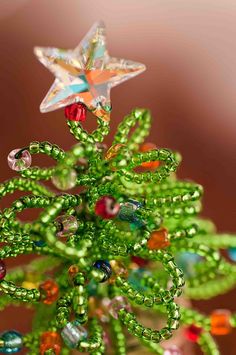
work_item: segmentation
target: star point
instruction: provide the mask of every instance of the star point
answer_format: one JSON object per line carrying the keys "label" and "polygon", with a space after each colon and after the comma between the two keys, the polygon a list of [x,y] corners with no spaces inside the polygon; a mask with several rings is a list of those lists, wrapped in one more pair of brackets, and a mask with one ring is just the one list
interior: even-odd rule
{"label": "star point", "polygon": [[109,56],[106,46],[106,41],[105,26],[103,21],[96,22],[74,50],[68,50],[49,47],[34,47],[34,53],[42,64],[53,73],[56,78],[40,106],[40,111],[44,113],[61,108],[76,102],[81,102],[96,116],[105,121],[109,121],[111,108],[110,97],[110,89],[115,86],[139,74],[145,70],[145,66],[143,64],[123,59],[119,59]]}

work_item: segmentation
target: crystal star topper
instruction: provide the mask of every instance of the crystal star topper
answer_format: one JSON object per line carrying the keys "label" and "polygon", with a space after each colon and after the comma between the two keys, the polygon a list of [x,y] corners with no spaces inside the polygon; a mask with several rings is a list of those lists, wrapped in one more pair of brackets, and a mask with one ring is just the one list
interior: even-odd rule
{"label": "crystal star topper", "polygon": [[73,103],[80,102],[84,104],[95,116],[105,121],[109,121],[111,108],[110,93],[111,88],[139,74],[145,70],[145,66],[143,64],[123,59],[114,58],[109,56],[106,46],[106,41],[105,26],[102,21],[94,24],[90,30],[77,47],[73,50],[68,50],[49,47],[35,47],[34,51],[40,62],[52,72],[56,78],[49,91],[40,106],[40,112],[49,112],[69,105]]}

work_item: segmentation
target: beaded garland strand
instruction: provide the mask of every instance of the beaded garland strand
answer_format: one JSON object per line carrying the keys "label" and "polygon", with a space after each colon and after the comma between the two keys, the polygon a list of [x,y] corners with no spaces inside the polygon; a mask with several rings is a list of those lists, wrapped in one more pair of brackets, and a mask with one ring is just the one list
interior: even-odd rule
{"label": "beaded garland strand", "polygon": [[[143,146],[144,139],[149,133],[151,118],[149,111],[144,109],[134,109],[120,124],[111,147],[107,150],[103,144],[104,138],[109,132],[109,123],[98,119],[98,128],[90,134],[83,129],[81,122],[68,119],[68,126],[78,143],[65,153],[59,146],[46,142],[31,142],[28,147],[9,153],[9,165],[22,176],[13,178],[0,185],[1,198],[18,190],[32,193],[13,201],[11,206],[1,212],[0,222],[2,246],[0,250],[0,310],[11,304],[18,305],[24,302],[34,307],[36,313],[31,333],[23,335],[13,330],[6,331],[0,335],[0,353],[16,353],[24,347],[28,348],[28,354],[68,354],[74,349],[96,355],[105,354],[110,346],[116,354],[123,355],[129,352],[125,334],[126,330],[155,354],[182,354],[180,349],[163,347],[159,343],[170,338],[179,325],[186,327],[186,338],[198,343],[205,355],[218,355],[219,351],[212,335],[226,335],[236,324],[236,315],[226,310],[216,310],[209,316],[204,316],[197,311],[177,305],[181,294],[190,299],[207,299],[228,291],[236,285],[236,267],[221,256],[219,249],[236,248],[236,236],[217,235],[212,223],[196,216],[201,210],[202,187],[191,182],[177,180],[175,172],[181,160],[180,155],[167,149],[158,149],[152,145],[148,148]],[[137,320],[136,313],[137,309],[149,309],[155,314],[166,315],[166,325],[158,330],[145,327]],[[23,254],[33,254],[44,255],[23,267],[7,270],[3,260]],[[45,153],[57,162],[53,168],[30,167],[31,154]],[[42,208],[44,212],[32,223],[21,223],[16,215],[28,208]],[[38,181],[50,179],[59,190],[66,191],[76,186],[84,188],[79,194],[66,192],[55,193]],[[48,277],[49,272],[53,279]]]}

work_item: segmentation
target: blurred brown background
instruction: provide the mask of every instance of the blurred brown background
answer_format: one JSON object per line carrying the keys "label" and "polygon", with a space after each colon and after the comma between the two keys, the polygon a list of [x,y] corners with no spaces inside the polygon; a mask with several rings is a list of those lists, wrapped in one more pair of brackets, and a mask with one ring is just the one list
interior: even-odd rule
{"label": "blurred brown background", "polygon": [[[236,161],[235,157],[236,109],[235,93],[236,87],[236,2],[232,0],[139,0],[59,0],[0,0],[0,74],[1,130],[0,181],[13,177],[13,172],[7,167],[6,156],[11,149],[24,146],[33,140],[48,140],[68,149],[74,142],[66,127],[63,110],[41,115],[38,108],[40,103],[55,78],[35,59],[32,49],[34,45],[74,48],[95,21],[102,18],[106,23],[108,35],[108,48],[111,55],[143,62],[147,65],[147,72],[112,90],[112,133],[124,115],[137,106],[151,108],[153,115],[153,127],[149,140],[156,142],[158,146],[167,147],[180,151],[184,158],[179,173],[180,177],[190,178],[204,185],[205,191],[203,215],[213,219],[219,230],[232,232],[236,230],[236,217],[235,204],[236,192],[235,183]],[[0,315],[0,330],[8,328],[28,329],[30,321],[24,310],[11,309]],[[208,313],[215,307],[236,310],[234,301],[235,290],[228,295],[216,298],[208,302],[199,302],[196,306]],[[234,334],[218,339],[223,355],[232,355],[236,353],[235,349],[236,343]],[[13,264],[22,262],[22,258],[18,258]],[[3,206],[10,204],[5,198]]]}

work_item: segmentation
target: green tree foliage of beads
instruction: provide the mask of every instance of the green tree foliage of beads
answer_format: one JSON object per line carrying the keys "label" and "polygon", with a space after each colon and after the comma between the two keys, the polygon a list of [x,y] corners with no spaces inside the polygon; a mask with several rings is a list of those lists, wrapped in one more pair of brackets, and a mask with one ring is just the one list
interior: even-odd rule
{"label": "green tree foliage of beads", "polygon": [[[30,193],[14,201],[11,206],[2,211],[0,217],[0,260],[24,254],[36,254],[41,256],[25,266],[8,270],[6,275],[0,282],[0,310],[11,304],[18,305],[25,303],[36,310],[31,333],[23,335],[22,341],[29,354],[39,354],[41,334],[48,331],[60,333],[69,322],[75,319],[88,330],[88,337],[77,344],[77,351],[98,355],[107,353],[102,328],[109,332],[112,347],[118,355],[128,354],[130,348],[126,343],[126,332],[139,339],[141,344],[155,354],[164,354],[164,349],[160,343],[169,338],[178,327],[193,325],[202,329],[198,342],[205,354],[216,355],[220,353],[211,334],[211,318],[192,309],[180,305],[179,299],[207,299],[228,291],[236,285],[236,266],[221,256],[220,250],[236,246],[236,237],[227,235],[217,235],[213,224],[197,216],[201,209],[202,187],[189,181],[181,181],[176,178],[175,172],[181,160],[180,155],[167,149],[155,149],[140,153],[140,146],[149,133],[151,122],[150,111],[143,109],[134,109],[120,124],[114,138],[112,146],[120,145],[118,151],[108,159],[102,143],[109,132],[109,124],[98,119],[98,128],[90,134],[85,131],[79,122],[67,121],[71,132],[78,142],[67,152],[48,142],[31,142],[27,148],[31,155],[44,153],[56,161],[56,166],[49,168],[30,167],[19,172],[20,177],[15,177],[0,185],[1,198],[18,190]],[[139,229],[117,218],[103,219],[95,214],[95,203],[103,196],[112,196],[121,206],[131,199],[141,203],[136,212],[137,220],[143,222]],[[134,285],[125,274],[114,269],[110,280],[104,282],[104,270],[94,269],[94,263],[98,260],[106,260],[121,263],[127,270],[128,274],[133,272],[131,268],[133,255],[149,262],[145,268],[150,271],[143,276],[141,288]],[[40,287],[30,288],[25,286],[29,273],[38,275],[41,283],[51,277],[59,287],[59,299],[49,306],[43,302]],[[42,184],[41,180],[57,179],[62,185],[72,176],[76,176],[75,185],[80,188],[78,193],[57,193]],[[174,256],[184,252],[197,254],[202,258],[194,267],[194,273],[185,275]],[[61,215],[76,218],[79,227],[65,239],[57,237],[58,229],[57,217]],[[146,328],[138,319],[136,315],[146,311],[166,317],[165,325],[159,329]],[[148,249],[148,241],[153,231],[164,227],[168,232],[169,243],[165,248]],[[128,301],[118,311],[116,320],[104,308],[104,300],[111,300],[121,295]],[[23,223],[18,218],[19,213],[30,208],[44,209],[39,217],[31,223]],[[141,171],[137,169],[144,162],[160,161],[160,166],[154,171]],[[72,264],[77,271],[73,277],[68,277],[68,270]],[[63,343],[60,354],[68,354],[72,351]],[[104,323],[96,311],[96,306],[103,309]],[[236,326],[236,315],[231,313],[230,322],[232,327]],[[0,337],[0,354],[5,343]],[[91,299],[95,299],[95,310],[91,308]],[[54,354],[53,349],[49,349],[44,354]]]}

